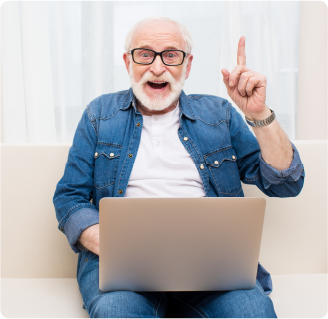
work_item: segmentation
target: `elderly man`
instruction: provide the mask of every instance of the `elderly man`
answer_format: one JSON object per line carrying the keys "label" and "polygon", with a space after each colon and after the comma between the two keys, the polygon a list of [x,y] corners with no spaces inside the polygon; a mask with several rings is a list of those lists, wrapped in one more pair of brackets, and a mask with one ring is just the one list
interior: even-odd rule
{"label": "elderly man", "polygon": [[243,118],[227,100],[215,96],[191,94],[187,96],[182,90],[185,81],[189,76],[193,60],[191,35],[186,27],[168,18],[153,18],[143,20],[136,24],[127,36],[123,58],[131,80],[131,89],[98,97],[87,106],[78,125],[63,177],[58,184],[53,198],[60,230],[66,235],[72,249],[79,253],[77,279],[86,309],[91,317],[164,317],[170,314],[176,317],[276,317],[272,302],[267,295],[272,289],[269,275],[260,264],[255,289],[221,292],[142,292],[120,291],[105,293],[99,290],[99,224],[98,204],[101,197],[243,197],[241,182],[257,185],[268,196],[286,197],[299,195],[304,181],[304,171],[297,151],[275,119],[274,113],[266,104],[266,77],[246,68],[245,38],[241,37],[238,44],[237,65],[230,73],[225,68],[221,71],[229,96],[245,115],[245,121],[254,128],[254,137]]}

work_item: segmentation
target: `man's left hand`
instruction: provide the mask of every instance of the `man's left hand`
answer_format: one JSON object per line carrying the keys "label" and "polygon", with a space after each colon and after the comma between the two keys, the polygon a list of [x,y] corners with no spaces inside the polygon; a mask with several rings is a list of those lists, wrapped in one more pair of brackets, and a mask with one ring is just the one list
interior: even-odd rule
{"label": "man's left hand", "polygon": [[237,54],[237,65],[230,74],[227,69],[222,69],[221,71],[223,75],[223,80],[226,86],[228,94],[233,101],[250,120],[262,120],[270,116],[271,112],[265,104],[266,96],[266,86],[267,82],[265,76],[251,70],[246,67],[245,42],[245,37],[241,37],[239,40]]}

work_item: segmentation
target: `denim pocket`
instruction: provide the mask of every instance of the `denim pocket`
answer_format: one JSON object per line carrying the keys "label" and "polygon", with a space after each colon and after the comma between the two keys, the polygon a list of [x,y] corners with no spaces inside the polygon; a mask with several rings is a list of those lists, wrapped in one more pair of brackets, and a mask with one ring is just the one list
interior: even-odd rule
{"label": "denim pocket", "polygon": [[121,151],[121,147],[115,145],[105,144],[98,144],[96,148],[95,154],[94,156],[95,160],[94,179],[94,186],[99,189],[110,185],[114,183],[115,181],[118,166],[120,158]]}
{"label": "denim pocket", "polygon": [[229,147],[221,150],[216,151],[204,157],[206,163],[211,173],[219,193],[227,195],[234,196],[238,194],[241,190],[241,185],[239,173],[237,163],[237,157],[235,152],[233,148]]}

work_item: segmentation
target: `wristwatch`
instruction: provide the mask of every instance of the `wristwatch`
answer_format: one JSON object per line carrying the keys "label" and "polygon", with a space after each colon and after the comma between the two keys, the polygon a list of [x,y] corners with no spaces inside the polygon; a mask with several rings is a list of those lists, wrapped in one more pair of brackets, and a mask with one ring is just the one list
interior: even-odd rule
{"label": "wristwatch", "polygon": [[248,125],[250,125],[252,127],[261,127],[266,126],[270,124],[274,121],[275,117],[276,117],[274,112],[271,108],[267,107],[270,109],[271,113],[271,115],[267,118],[263,120],[257,121],[252,121],[245,116],[245,119]]}

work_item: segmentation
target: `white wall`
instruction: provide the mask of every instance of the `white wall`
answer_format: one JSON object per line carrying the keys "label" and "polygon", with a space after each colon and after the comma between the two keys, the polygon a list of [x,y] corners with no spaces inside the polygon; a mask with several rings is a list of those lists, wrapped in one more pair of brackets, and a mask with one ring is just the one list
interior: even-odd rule
{"label": "white wall", "polygon": [[327,61],[327,4],[321,1],[305,1],[300,3],[300,24],[299,47],[299,66],[298,85],[297,108],[296,133],[296,139],[306,140],[321,139],[327,139],[327,75],[328,68]]}

